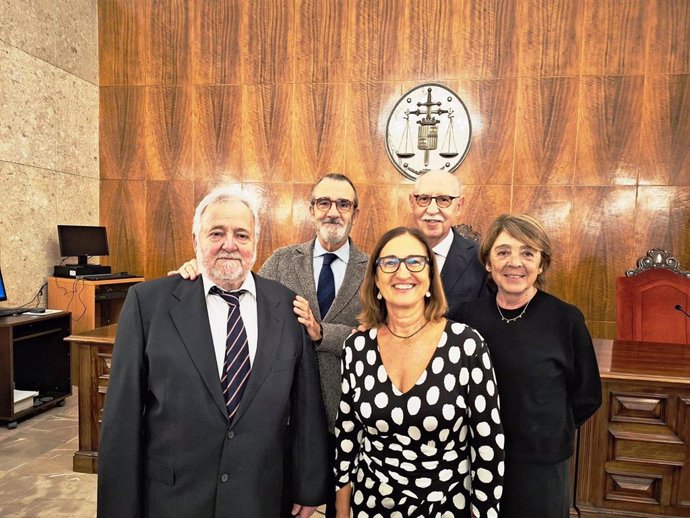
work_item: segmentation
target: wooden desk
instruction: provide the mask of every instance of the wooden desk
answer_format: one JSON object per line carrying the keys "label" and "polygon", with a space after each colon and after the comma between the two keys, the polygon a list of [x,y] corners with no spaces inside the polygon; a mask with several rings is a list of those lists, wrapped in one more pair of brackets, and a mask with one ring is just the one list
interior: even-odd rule
{"label": "wooden desk", "polygon": [[85,473],[98,473],[98,448],[101,422],[106,390],[109,379],[112,352],[117,326],[114,324],[75,335],[68,336],[65,340],[72,343],[79,356],[79,368],[76,382],[78,386],[79,414],[79,449],[73,457],[73,471]]}
{"label": "wooden desk", "polygon": [[576,501],[581,518],[666,517],[690,517],[690,345],[627,341],[595,340],[595,348],[602,378],[603,398],[602,408],[580,429]]}

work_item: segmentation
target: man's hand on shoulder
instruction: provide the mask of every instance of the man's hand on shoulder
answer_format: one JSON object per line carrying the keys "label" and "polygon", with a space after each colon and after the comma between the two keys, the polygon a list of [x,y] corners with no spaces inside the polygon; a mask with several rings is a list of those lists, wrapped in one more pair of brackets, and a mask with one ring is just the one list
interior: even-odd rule
{"label": "man's hand on shoulder", "polygon": [[167,276],[181,275],[185,279],[194,280],[198,277],[199,273],[198,272],[196,259],[192,259],[186,262],[177,270],[168,271]]}
{"label": "man's hand on shoulder", "polygon": [[304,326],[309,336],[312,341],[317,341],[322,339],[322,329],[320,324],[315,318],[308,301],[304,298],[298,295],[293,302],[293,309],[298,318],[298,322]]}
{"label": "man's hand on shoulder", "polygon": [[312,516],[317,509],[317,507],[303,506],[299,504],[295,503],[292,508],[291,515],[300,518],[308,518]]}

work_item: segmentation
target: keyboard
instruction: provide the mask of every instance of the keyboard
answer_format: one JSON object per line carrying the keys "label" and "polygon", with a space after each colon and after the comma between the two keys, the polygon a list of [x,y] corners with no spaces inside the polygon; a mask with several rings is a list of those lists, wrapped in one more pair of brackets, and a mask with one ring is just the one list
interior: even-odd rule
{"label": "keyboard", "polygon": [[120,273],[98,274],[94,274],[81,276],[77,277],[80,279],[92,281],[108,280],[125,279],[130,278],[141,277],[138,275],[130,274],[127,272],[118,272]]}
{"label": "keyboard", "polygon": [[22,308],[0,308],[0,317],[2,317],[22,314],[28,312],[33,311],[31,310],[35,308],[24,307]]}

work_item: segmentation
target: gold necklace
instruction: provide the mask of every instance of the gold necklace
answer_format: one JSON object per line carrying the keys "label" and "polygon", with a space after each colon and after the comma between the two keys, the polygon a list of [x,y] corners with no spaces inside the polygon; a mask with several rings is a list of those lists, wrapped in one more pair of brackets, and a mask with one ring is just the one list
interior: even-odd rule
{"label": "gold necklace", "polygon": [[411,334],[407,336],[398,335],[391,330],[386,321],[385,325],[389,332],[394,336],[401,339],[408,339],[414,336],[419,333],[422,329],[424,329],[429,322],[429,320],[426,320],[426,321],[421,327]]}

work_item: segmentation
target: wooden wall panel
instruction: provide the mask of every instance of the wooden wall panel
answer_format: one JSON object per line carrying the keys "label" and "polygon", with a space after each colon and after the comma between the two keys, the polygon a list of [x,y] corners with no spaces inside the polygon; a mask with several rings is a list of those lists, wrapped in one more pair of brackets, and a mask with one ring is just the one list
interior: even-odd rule
{"label": "wooden wall panel", "polygon": [[577,119],[572,115],[577,113],[579,98],[579,80],[575,77],[523,79],[519,83],[515,149],[515,169],[514,180],[516,184],[545,184],[572,185],[573,179],[576,140],[572,137],[577,133]]}
{"label": "wooden wall panel", "polygon": [[292,180],[292,155],[293,139],[292,128],[293,86],[288,84],[254,85],[243,87],[241,130],[244,146],[242,160],[243,181],[251,181],[283,182]]}
{"label": "wooden wall panel", "polygon": [[639,153],[642,111],[642,106],[639,101],[643,90],[644,76],[614,77],[606,77],[598,76],[582,78],[580,94],[582,101],[580,105],[577,155],[576,160],[576,183],[582,185],[634,185],[637,181],[639,170]]}
{"label": "wooden wall panel", "polygon": [[144,179],[146,175],[145,158],[146,135],[145,131],[146,113],[146,104],[145,87],[100,87],[100,137],[99,141],[100,175],[102,179]]}
{"label": "wooden wall panel", "polygon": [[217,0],[212,2],[205,1],[199,2],[190,2],[193,6],[193,32],[195,36],[192,42],[192,74],[194,84],[222,85],[231,84],[240,84],[243,58],[242,37],[248,4],[242,0]]}
{"label": "wooden wall panel", "polygon": [[344,82],[349,76],[347,57],[347,20],[346,2],[338,1],[304,0],[295,0],[296,33],[295,40],[295,81],[302,83]]}
{"label": "wooden wall panel", "polygon": [[518,66],[518,37],[516,23],[516,2],[506,2],[502,0],[463,0],[462,6],[460,30],[451,37],[458,38],[460,71],[459,77],[477,79],[513,77],[517,76]]}
{"label": "wooden wall panel", "polygon": [[343,170],[345,154],[345,121],[347,116],[346,109],[346,84],[296,84],[295,89],[293,119],[294,150],[293,171],[293,179],[297,182],[314,183],[326,172]]}
{"label": "wooden wall panel", "polygon": [[457,171],[463,183],[479,185],[486,184],[508,184],[512,182],[514,156],[517,91],[518,79],[501,79],[497,80],[465,80],[459,82],[458,93],[468,107],[471,114],[472,128],[471,146],[468,155]]}
{"label": "wooden wall panel", "polygon": [[313,184],[324,172],[342,171],[353,179],[360,193],[361,212],[352,234],[358,246],[367,252],[388,227],[413,224],[407,199],[413,185],[390,164],[383,145],[388,114],[402,93],[424,81],[441,82],[457,92],[469,108],[473,131],[470,153],[456,172],[464,185],[465,207],[459,220],[484,233],[492,219],[504,212],[528,212],[542,220],[554,240],[556,253],[549,289],[581,307],[595,336],[615,336],[615,278],[651,246],[668,246],[683,265],[690,262],[690,3],[685,0],[513,0],[431,0],[427,3],[409,0],[198,0],[99,0],[101,220],[111,230],[114,268],[157,277],[192,256],[190,229],[194,205],[214,186],[224,183],[237,184],[262,196],[264,233],[258,249],[257,268],[276,247],[307,240],[315,235],[308,205]]}
{"label": "wooden wall panel", "polygon": [[583,7],[583,0],[526,0],[519,3],[517,27],[519,34],[520,62],[520,75],[547,77],[579,74],[580,68]]}
{"label": "wooden wall panel", "polygon": [[645,53],[646,31],[645,21],[647,16],[647,10],[651,5],[648,0],[627,0],[623,2],[616,0],[587,0],[586,6],[584,43],[582,73],[586,75],[636,75],[645,73],[646,57]]}
{"label": "wooden wall panel", "polygon": [[656,75],[646,78],[643,113],[641,149],[642,165],[640,176],[640,184],[653,185],[690,185],[690,121],[690,75]]}

